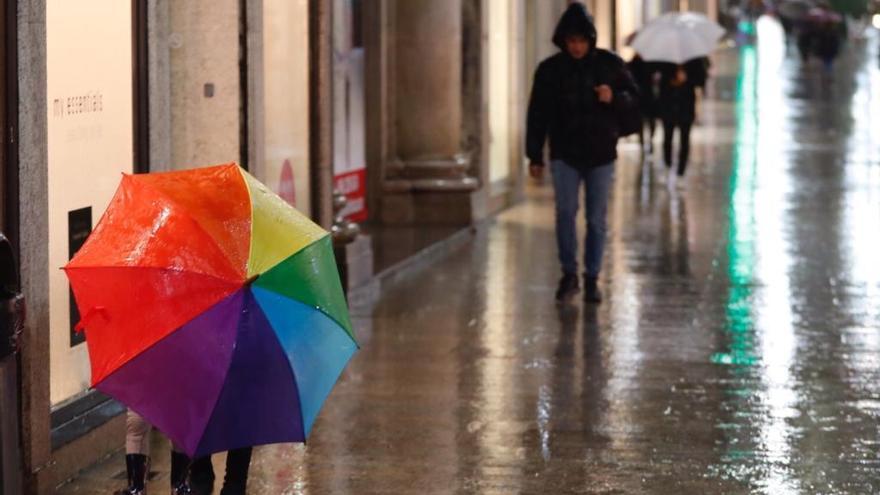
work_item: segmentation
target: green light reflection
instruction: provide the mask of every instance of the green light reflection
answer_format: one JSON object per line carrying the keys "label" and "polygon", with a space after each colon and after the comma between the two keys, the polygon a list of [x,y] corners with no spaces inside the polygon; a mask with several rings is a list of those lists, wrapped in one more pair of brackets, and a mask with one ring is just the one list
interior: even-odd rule
{"label": "green light reflection", "polygon": [[755,258],[755,178],[757,157],[756,150],[758,128],[757,121],[757,55],[755,46],[747,45],[740,48],[740,67],[736,87],[736,107],[737,129],[729,191],[730,197],[728,214],[729,226],[727,244],[729,292],[725,310],[725,329],[730,339],[729,350],[712,355],[711,361],[717,364],[750,366],[756,363],[754,326],[751,304]]}

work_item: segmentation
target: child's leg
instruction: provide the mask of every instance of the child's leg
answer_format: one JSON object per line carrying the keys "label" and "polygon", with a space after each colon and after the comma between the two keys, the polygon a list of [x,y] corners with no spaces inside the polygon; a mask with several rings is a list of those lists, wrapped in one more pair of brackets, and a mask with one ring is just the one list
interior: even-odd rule
{"label": "child's leg", "polygon": [[115,492],[116,495],[142,495],[146,487],[146,480],[149,469],[148,455],[149,451],[149,434],[152,428],[142,417],[129,409],[126,419],[126,469],[128,484],[127,488]]}
{"label": "child's leg", "polygon": [[138,414],[132,410],[128,410],[126,420],[126,453],[130,455],[135,454],[149,456],[149,434],[151,430],[151,426]]}

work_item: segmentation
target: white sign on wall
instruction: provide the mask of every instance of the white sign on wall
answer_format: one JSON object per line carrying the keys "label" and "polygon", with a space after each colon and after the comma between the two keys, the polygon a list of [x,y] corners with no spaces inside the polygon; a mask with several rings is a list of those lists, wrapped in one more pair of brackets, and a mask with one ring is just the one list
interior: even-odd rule
{"label": "white sign on wall", "polygon": [[132,2],[116,0],[90,0],[86,3],[63,0],[48,0],[46,5],[47,59],[48,170],[50,339],[50,396],[53,406],[78,395],[89,388],[90,374],[86,348],[70,330],[76,315],[71,313],[70,292],[66,277],[60,269],[83,241],[108,204],[124,172],[131,173],[133,169],[134,137],[133,133]]}
{"label": "white sign on wall", "polygon": [[334,5],[333,46],[333,110],[334,150],[333,157],[334,179],[334,188],[348,197],[348,203],[342,214],[353,220],[362,221],[367,220],[366,189],[365,106],[365,54],[360,32],[362,20],[360,14],[361,0],[335,0]]}

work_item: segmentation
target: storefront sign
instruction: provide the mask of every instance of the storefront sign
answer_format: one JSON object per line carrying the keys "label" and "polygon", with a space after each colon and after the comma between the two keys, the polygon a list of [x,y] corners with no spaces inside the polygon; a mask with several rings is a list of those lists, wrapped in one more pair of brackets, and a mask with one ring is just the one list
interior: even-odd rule
{"label": "storefront sign", "polygon": [[368,216],[366,197],[365,113],[364,108],[365,93],[364,60],[364,50],[360,26],[362,25],[360,0],[335,0],[335,11],[340,13],[334,20],[333,33],[334,55],[333,65],[334,79],[333,93],[334,103],[334,185],[337,191],[344,193],[349,201],[344,211],[345,217],[357,222],[366,220]]}
{"label": "storefront sign", "polygon": [[79,320],[65,275],[60,269],[85,241],[92,226],[111,200],[122,175],[133,171],[134,140],[133,129],[134,113],[132,55],[132,2],[113,0],[91,0],[87,2],[72,2],[68,0],[46,0],[48,159],[50,352],[49,361],[51,404],[56,405],[89,390],[90,370],[86,346],[79,345],[83,336],[72,333],[71,328]]}
{"label": "storefront sign", "polygon": [[335,189],[346,196],[348,201],[342,213],[347,218],[356,222],[362,222],[367,220],[366,193],[366,168],[361,168],[353,171],[336,176],[334,183]]}

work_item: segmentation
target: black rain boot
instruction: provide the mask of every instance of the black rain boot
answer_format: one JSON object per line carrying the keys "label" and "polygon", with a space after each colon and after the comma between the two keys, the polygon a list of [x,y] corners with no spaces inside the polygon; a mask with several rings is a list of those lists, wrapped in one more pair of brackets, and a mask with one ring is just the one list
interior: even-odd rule
{"label": "black rain boot", "polygon": [[602,302],[602,296],[601,292],[598,287],[598,278],[596,277],[586,275],[585,278],[585,283],[584,298],[585,302],[591,303],[598,304]]}
{"label": "black rain boot", "polygon": [[190,484],[193,491],[194,495],[212,495],[214,491],[215,476],[212,464],[211,455],[194,460],[190,466]]}
{"label": "black rain boot", "polygon": [[193,491],[189,482],[189,470],[191,461],[188,456],[182,453],[172,452],[171,463],[171,495],[192,495]]}
{"label": "black rain boot", "polygon": [[252,448],[233,449],[227,453],[226,472],[223,489],[221,490],[220,495],[245,495],[246,491],[250,464],[252,453]]}
{"label": "black rain boot", "polygon": [[146,484],[148,460],[147,456],[139,454],[130,454],[126,456],[126,468],[128,483],[128,487],[124,489],[116,491],[114,495],[145,495],[146,491]]}
{"label": "black rain boot", "polygon": [[567,303],[580,289],[577,275],[573,274],[564,274],[560,280],[556,295],[556,301],[559,303]]}

